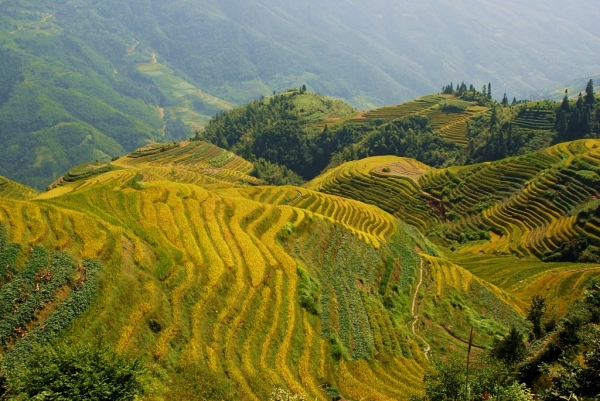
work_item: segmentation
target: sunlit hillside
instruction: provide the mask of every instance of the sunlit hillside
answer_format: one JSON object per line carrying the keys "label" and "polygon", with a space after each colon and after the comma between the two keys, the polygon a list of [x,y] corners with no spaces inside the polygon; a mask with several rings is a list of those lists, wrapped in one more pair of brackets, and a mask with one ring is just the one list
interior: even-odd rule
{"label": "sunlit hillside", "polygon": [[[99,338],[119,353],[140,355],[155,373],[147,399],[199,399],[198,386],[227,398],[264,400],[275,385],[327,401],[333,393],[352,399],[405,399],[420,392],[421,380],[430,356],[443,342],[445,349],[459,347],[469,325],[476,324],[479,343],[487,344],[511,322],[520,320],[521,303],[497,287],[440,258],[440,252],[413,227],[376,206],[298,187],[267,187],[248,175],[253,165],[231,153],[201,142],[149,145],[109,164],[95,163],[79,166],[53,184],[53,188],[32,200],[1,198],[0,221],[6,229],[0,257],[12,276],[0,289],[0,306],[16,312],[3,318],[5,367],[10,368],[30,352],[33,344],[54,340],[84,343]],[[431,302],[444,304],[454,312],[455,328],[447,332],[448,321],[430,309]],[[42,289],[45,296],[21,297],[33,287]],[[448,302],[458,292],[464,300],[460,308]],[[473,295],[482,291],[490,294],[484,301]],[[495,311],[492,315],[481,312],[482,308]]]}
{"label": "sunlit hillside", "polygon": [[477,276],[497,285],[528,304],[536,293],[546,295],[562,310],[579,295],[591,278],[600,276],[600,252],[598,210],[598,188],[600,165],[599,140],[582,140],[562,144],[530,154],[472,166],[432,169],[413,160],[395,157],[377,157],[346,163],[321,175],[306,185],[311,189],[358,200],[378,206],[419,228],[430,240],[438,245],[447,259],[468,269]]}

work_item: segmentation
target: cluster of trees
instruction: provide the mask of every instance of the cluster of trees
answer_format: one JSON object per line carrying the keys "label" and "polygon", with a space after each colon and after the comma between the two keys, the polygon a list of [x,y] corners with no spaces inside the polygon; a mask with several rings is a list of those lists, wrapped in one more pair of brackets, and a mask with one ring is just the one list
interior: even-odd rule
{"label": "cluster of trees", "polygon": [[454,87],[453,83],[442,88],[442,94],[451,94],[456,96],[464,100],[471,101],[477,101],[481,105],[489,105],[493,103],[492,94],[492,90],[491,83],[488,83],[488,85],[483,85],[481,91],[477,91],[477,90],[473,84],[470,84],[469,87],[463,82],[455,88]]}
{"label": "cluster of trees", "polygon": [[[512,326],[504,338],[496,340],[491,348],[473,359],[469,373],[464,358],[452,355],[444,360],[439,359],[434,362],[434,369],[424,378],[425,396],[418,399],[425,401],[440,401],[477,400],[484,399],[510,401],[531,401],[535,399],[545,401],[575,400],[584,401],[597,400],[600,395],[600,333],[597,328],[600,323],[600,282],[594,281],[589,286],[582,297],[573,304],[563,318],[558,321],[554,315],[549,316],[545,299],[539,296],[534,297],[526,315],[527,323],[522,329]],[[535,389],[535,398],[529,389]]]}
{"label": "cluster of trees", "polygon": [[[412,116],[407,118],[394,120],[379,126],[371,127],[372,131],[358,142],[350,143],[332,155],[330,166],[340,164],[346,161],[359,159],[372,156],[387,155],[395,155],[415,158],[431,166],[440,167],[463,163],[465,159],[464,151],[461,147],[445,139],[440,135],[433,131],[428,118],[420,116]],[[346,127],[333,133],[333,143],[340,143],[341,141],[337,139],[340,135],[347,136],[347,132],[352,128]]]}
{"label": "cluster of trees", "polygon": [[[213,118],[204,133],[196,135],[193,139],[206,140],[255,162],[261,159],[256,170],[259,178],[266,179],[269,183],[283,182],[287,183],[298,182],[295,175],[307,180],[315,177],[326,168],[335,166],[347,161],[372,156],[391,154],[416,158],[430,165],[438,167],[463,163],[465,159],[464,152],[460,146],[446,140],[440,135],[434,132],[427,117],[415,116],[386,122],[379,120],[355,124],[326,125],[320,132],[314,129],[309,119],[303,115],[304,110],[295,105],[295,99],[300,96],[322,98],[312,94],[307,94],[302,90],[276,95],[270,98],[252,102],[246,106],[222,113]],[[326,117],[334,109],[323,112]],[[328,102],[323,102],[325,109]]]}
{"label": "cluster of trees", "polygon": [[[468,150],[469,160],[473,162],[496,160],[515,154],[520,145],[516,142],[520,139],[514,137],[513,126],[511,122],[505,122],[501,124],[498,112],[498,107],[494,104],[489,121],[484,118],[471,120],[468,124],[468,135],[469,139]],[[476,147],[475,143],[479,140],[480,145]]]}
{"label": "cluster of trees", "polygon": [[254,168],[250,174],[255,177],[260,179],[270,185],[286,185],[301,186],[305,181],[296,173],[284,166],[270,162],[261,157],[253,161]]}
{"label": "cluster of trees", "polygon": [[573,105],[568,97],[568,91],[565,91],[565,95],[562,103],[556,114],[556,118],[555,127],[558,133],[556,138],[556,142],[569,141],[583,137],[598,137],[600,133],[598,122],[600,118],[600,108],[596,108],[596,103],[593,80],[589,80],[585,90],[585,96],[580,93],[576,101]]}

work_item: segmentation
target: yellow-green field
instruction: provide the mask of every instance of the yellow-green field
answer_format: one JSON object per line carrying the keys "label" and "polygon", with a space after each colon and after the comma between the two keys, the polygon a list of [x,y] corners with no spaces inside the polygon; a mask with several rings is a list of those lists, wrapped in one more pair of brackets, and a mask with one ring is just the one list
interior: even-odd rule
{"label": "yellow-green field", "polygon": [[478,106],[476,102],[470,102],[458,99],[455,95],[429,95],[395,106],[389,106],[373,110],[366,113],[360,113],[354,116],[350,121],[357,123],[373,120],[390,120],[404,118],[412,116],[421,116],[428,117],[434,130],[440,134],[446,139],[459,145],[466,146],[468,142],[467,135],[467,121],[473,117],[481,114],[487,112],[490,108]]}
{"label": "yellow-green field", "polygon": [[[487,347],[512,324],[522,324],[524,310],[535,294],[546,295],[555,314],[560,315],[591,278],[600,276],[599,265],[540,261],[543,251],[579,233],[593,239],[596,216],[591,172],[600,161],[598,141],[579,141],[495,163],[437,170],[411,159],[385,155],[343,164],[300,188],[265,186],[251,175],[252,163],[206,142],[151,144],[113,162],[104,173],[105,164],[84,165],[72,170],[73,178],[40,195],[9,180],[0,185],[0,264],[17,275],[35,268],[51,270],[64,279],[51,287],[61,296],[40,306],[35,319],[17,314],[1,322],[0,333],[17,319],[29,334],[22,338],[10,331],[3,353],[9,362],[23,356],[36,341],[54,339],[76,343],[99,339],[120,353],[140,356],[153,373],[145,400],[199,399],[195,385],[233,389],[236,399],[265,400],[275,384],[318,400],[329,400],[325,389],[336,389],[345,399],[404,400],[422,392],[421,382],[432,355],[463,350],[471,326],[476,330],[476,347]],[[460,232],[488,232],[489,239],[461,241]],[[73,297],[83,298],[83,307],[65,312]],[[554,209],[541,202],[548,190],[554,191]],[[13,287],[0,284],[0,304],[3,292]]]}
{"label": "yellow-green field", "polygon": [[432,169],[409,159],[389,157],[374,157],[344,164],[323,174],[308,184],[309,188],[357,200],[378,206],[416,227],[439,245],[448,259],[513,295],[522,309],[536,295],[547,295],[550,303],[560,313],[564,313],[568,304],[577,298],[590,279],[600,276],[600,263],[552,262],[568,251],[570,244],[584,241],[589,250],[580,257],[580,262],[585,262],[600,244],[600,220],[597,182],[600,182],[600,140],[581,140],[559,145],[530,154],[478,165],[443,169]]}
{"label": "yellow-green field", "polygon": [[38,195],[36,191],[28,187],[0,176],[0,198],[6,198],[22,200],[28,200],[33,198]]}

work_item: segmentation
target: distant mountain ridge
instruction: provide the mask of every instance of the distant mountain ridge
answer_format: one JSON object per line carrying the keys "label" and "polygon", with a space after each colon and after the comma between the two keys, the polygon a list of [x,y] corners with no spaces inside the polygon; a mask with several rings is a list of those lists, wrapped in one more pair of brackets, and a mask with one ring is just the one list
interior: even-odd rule
{"label": "distant mountain ridge", "polygon": [[293,87],[300,87],[345,100],[360,110],[396,103],[440,90],[447,82],[469,81],[478,85],[491,82],[495,99],[505,92],[512,98],[580,76],[597,74],[599,37],[593,31],[600,12],[596,2],[585,0],[564,11],[559,2],[497,3],[472,1],[407,3],[316,1],[298,3],[257,0],[241,3],[228,0],[174,0],[166,3],[153,0],[102,1],[78,0],[51,1],[5,0],[0,3],[0,138],[5,146],[0,151],[0,174],[41,189],[75,165],[92,160],[105,161],[144,145],[148,141],[180,139],[189,135],[189,130],[201,130],[217,112]]}

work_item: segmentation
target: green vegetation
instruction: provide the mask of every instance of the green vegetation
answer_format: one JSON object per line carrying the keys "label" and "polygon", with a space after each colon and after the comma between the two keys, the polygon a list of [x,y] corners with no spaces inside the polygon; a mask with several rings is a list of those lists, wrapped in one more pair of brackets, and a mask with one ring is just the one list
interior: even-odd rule
{"label": "green vegetation", "polygon": [[6,198],[26,200],[33,198],[37,196],[37,192],[34,190],[16,182],[7,179],[3,177],[0,177],[0,196]]}
{"label": "green vegetation", "polygon": [[92,160],[106,160],[139,146],[147,139],[160,138],[163,125],[155,106],[159,101],[149,89],[136,85],[135,76],[115,73],[115,68],[87,43],[65,32],[55,19],[39,9],[31,12],[26,5],[4,3],[0,5],[2,26],[17,26],[42,25],[48,28],[35,30],[19,29],[12,35],[2,32],[2,60],[3,92],[0,96],[0,139],[4,145],[0,153],[0,172],[41,190],[71,167]]}
{"label": "green vegetation", "polygon": [[[212,96],[175,74],[173,70],[162,64],[158,63],[142,64],[137,65],[137,69],[152,80],[164,98],[162,105],[166,109],[169,114],[170,119],[183,122],[188,130],[197,131],[203,130],[213,116],[222,111],[231,109],[234,106],[230,103]],[[186,137],[189,134],[182,130],[178,135],[171,132],[171,137],[178,138]]]}
{"label": "green vegetation", "polygon": [[[197,134],[193,139],[203,139],[230,150],[241,156],[251,160],[264,159],[269,162],[283,166],[306,179],[312,179],[327,167],[334,167],[348,160],[354,160],[369,156],[391,154],[414,157],[436,167],[463,163],[465,159],[463,148],[445,138],[442,133],[444,127],[457,124],[453,119],[446,120],[444,116],[457,113],[451,112],[440,112],[440,102],[461,102],[471,106],[471,103],[440,96],[427,97],[416,102],[424,104],[424,108],[419,108],[409,111],[391,110],[384,115],[378,110],[367,113],[364,118],[357,119],[358,114],[349,106],[340,101],[331,100],[311,93],[299,91],[287,91],[216,116],[209,124],[205,132]],[[288,178],[280,178],[276,180],[271,178],[271,182],[293,183]],[[458,114],[461,121],[470,117],[473,113]]]}
{"label": "green vegetation", "polygon": [[143,381],[142,377],[146,371],[139,359],[132,361],[102,346],[96,347],[74,347],[66,345],[37,347],[23,363],[18,370],[7,371],[4,387],[5,392],[4,397],[8,396],[12,399],[22,399],[21,397],[38,400],[65,400],[82,401],[86,400],[127,401],[136,399],[143,392]]}
{"label": "green vegetation", "polygon": [[[450,360],[464,351],[471,329],[475,330],[474,352],[494,360],[473,357],[472,384],[451,394],[490,395],[520,400],[530,396],[519,383],[543,383],[545,372],[528,367],[542,345],[561,327],[566,308],[600,272],[594,264],[573,265],[596,255],[598,140],[586,139],[495,162],[435,169],[415,160],[393,156],[380,156],[343,163],[303,186],[266,186],[250,173],[292,178],[288,170],[262,159],[255,166],[231,152],[202,141],[152,143],[112,162],[81,165],[70,172],[71,179],[30,201],[2,198],[0,219],[7,229],[0,231],[0,307],[4,309],[0,332],[6,351],[2,364],[7,372],[26,369],[21,363],[47,344],[89,346],[92,337],[101,339],[109,351],[121,355],[136,354],[149,370],[146,399],[238,399],[242,394],[265,400],[278,385],[286,395],[336,399],[438,397],[446,380],[431,371],[430,361],[443,356]],[[412,116],[373,126],[409,134],[430,124],[425,117]],[[587,366],[567,365],[563,367],[588,378]],[[465,383],[462,371],[450,369],[447,376]],[[561,263],[540,260],[564,251]],[[367,127],[370,123],[343,120],[339,123]],[[596,361],[585,349],[578,360]],[[531,332],[529,343],[522,336]]]}
{"label": "green vegetation", "polygon": [[[209,124],[205,132],[195,134],[193,140],[206,140],[251,160],[261,159],[286,168],[306,179],[312,179],[320,173],[348,161],[379,155],[394,155],[414,158],[432,167],[444,167],[498,160],[515,155],[523,155],[549,146],[553,142],[583,138],[596,138],[600,133],[595,115],[597,109],[593,95],[593,83],[589,82],[585,108],[583,97],[573,106],[560,106],[552,101],[497,103],[491,97],[491,86],[486,86],[485,92],[478,92],[472,85],[468,88],[463,82],[455,91],[452,85],[445,87],[442,94],[430,95],[396,106],[389,106],[367,112],[356,113],[348,105],[300,90],[293,90],[264,99],[216,116]],[[298,183],[289,179],[285,170],[277,172],[278,167],[272,166],[269,173],[261,175],[274,184]],[[557,127],[560,119],[590,120],[585,127],[572,121],[566,138]]]}

